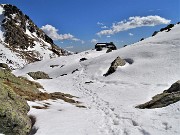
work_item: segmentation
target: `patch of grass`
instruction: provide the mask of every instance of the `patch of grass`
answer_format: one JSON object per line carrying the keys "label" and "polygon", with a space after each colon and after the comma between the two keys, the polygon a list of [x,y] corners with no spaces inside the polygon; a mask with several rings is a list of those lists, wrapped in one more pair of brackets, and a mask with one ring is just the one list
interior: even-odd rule
{"label": "patch of grass", "polygon": [[[43,88],[39,83],[31,81],[24,77],[17,77],[9,71],[8,71],[4,69],[0,69],[0,82],[1,82],[6,85],[10,87],[14,92],[22,97],[26,100],[31,101],[41,101],[50,99],[55,100],[60,99],[67,103],[76,104],[80,103],[80,102],[73,99],[72,98],[76,97],[71,95],[59,92],[50,93],[42,92],[41,92],[37,89],[41,88],[42,90]],[[49,104],[47,103],[45,106],[45,108],[47,108]],[[78,98],[77,96],[76,98]],[[38,108],[37,106],[36,108]]]}
{"label": "patch of grass", "polygon": [[43,89],[43,88],[39,83],[30,81],[27,78],[23,77],[17,77],[9,71],[4,69],[0,69],[0,80],[5,84],[9,86],[14,90],[18,89],[22,91],[29,91],[37,93],[40,91],[37,89],[41,88]]}

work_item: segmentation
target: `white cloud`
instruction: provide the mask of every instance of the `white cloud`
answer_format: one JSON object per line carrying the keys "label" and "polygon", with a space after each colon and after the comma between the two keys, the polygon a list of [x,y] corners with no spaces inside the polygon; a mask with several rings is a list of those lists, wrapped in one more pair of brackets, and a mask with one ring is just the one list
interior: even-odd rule
{"label": "white cloud", "polygon": [[97,22],[97,25],[105,25],[101,22]]}
{"label": "white cloud", "polygon": [[95,43],[94,44],[98,42],[98,40],[97,39],[93,39],[92,38],[91,43]]}
{"label": "white cloud", "polygon": [[129,33],[129,36],[133,36],[134,34],[133,33]]}
{"label": "white cloud", "polygon": [[41,28],[48,36],[54,40],[69,40],[78,41],[82,41],[80,39],[76,38],[72,35],[70,33],[66,34],[58,34],[58,29],[57,29],[51,25],[47,24],[47,25],[41,27]]}
{"label": "white cloud", "polygon": [[150,12],[160,11],[162,9],[149,9],[151,10],[147,10]]}
{"label": "white cloud", "polygon": [[169,24],[171,21],[156,15],[157,16],[153,16],[139,17],[141,16],[129,17],[130,18],[126,21],[121,21],[117,23],[113,23],[111,29],[105,30],[103,30],[97,33],[97,35],[101,36],[102,35],[110,35],[115,34],[119,32],[135,28],[139,27],[148,26],[153,26],[163,24]]}
{"label": "white cloud", "polygon": [[109,38],[112,36],[109,35],[105,37]]}
{"label": "white cloud", "polygon": [[105,26],[100,27],[103,29],[107,29],[109,27]]}

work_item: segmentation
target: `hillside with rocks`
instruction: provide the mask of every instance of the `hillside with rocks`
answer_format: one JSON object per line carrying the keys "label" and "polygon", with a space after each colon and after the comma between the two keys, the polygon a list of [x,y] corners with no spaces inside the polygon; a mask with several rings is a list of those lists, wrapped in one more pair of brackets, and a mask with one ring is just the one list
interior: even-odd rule
{"label": "hillside with rocks", "polygon": [[105,48],[96,51],[95,49],[89,50],[76,54],[69,55],[69,52],[55,45],[52,39],[34,24],[32,20],[15,6],[7,4],[1,4],[0,7],[0,134],[7,135],[109,135],[180,135],[180,73],[180,23],[175,24],[170,24],[166,27],[154,32],[152,36],[135,43],[116,50]]}
{"label": "hillside with rocks", "polygon": [[[180,91],[179,87],[180,71],[179,69],[180,65],[180,24],[176,24],[168,30],[168,29],[159,32],[155,35],[136,43],[114,51],[106,53],[107,50],[98,51],[94,50],[90,50],[69,56],[56,58],[50,60],[45,60],[35,63],[30,64],[21,69],[13,71],[14,74],[26,77],[41,84],[48,93],[59,92],[68,93],[77,97],[81,104],[79,109],[78,105],[68,104],[61,100],[54,101],[52,100],[28,102],[31,108],[29,114],[36,116],[37,120],[34,126],[38,129],[35,135],[48,134],[58,135],[60,133],[67,135],[92,135],[163,135],[179,135],[180,131],[179,127],[180,115]],[[29,73],[37,73],[40,71],[45,73],[52,79],[41,79],[33,78]],[[48,109],[38,109],[32,107],[34,106],[44,107],[44,102],[49,104]],[[52,119],[44,119],[48,117]]]}
{"label": "hillside with rocks", "polygon": [[37,61],[40,61],[44,59],[48,59],[58,57],[63,55],[67,55],[70,53],[54,44],[53,40],[48,36],[40,29],[34,23],[31,19],[15,6],[8,4],[1,4],[0,7],[0,58],[3,62],[8,64],[12,69],[14,68],[18,68],[22,67],[27,64],[30,63]]}

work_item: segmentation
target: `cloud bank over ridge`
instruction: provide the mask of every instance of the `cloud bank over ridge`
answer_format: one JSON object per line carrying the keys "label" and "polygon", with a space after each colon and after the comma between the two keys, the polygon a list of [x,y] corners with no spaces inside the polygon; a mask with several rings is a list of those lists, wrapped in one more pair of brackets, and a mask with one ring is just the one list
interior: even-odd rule
{"label": "cloud bank over ridge", "polygon": [[127,20],[118,22],[117,23],[113,23],[110,29],[103,30],[97,33],[96,34],[100,36],[103,35],[112,35],[120,32],[123,31],[135,28],[146,26],[154,26],[162,24],[169,24],[171,21],[156,15],[154,16],[150,15],[152,16],[140,17],[141,16],[128,17],[130,18],[126,21]]}

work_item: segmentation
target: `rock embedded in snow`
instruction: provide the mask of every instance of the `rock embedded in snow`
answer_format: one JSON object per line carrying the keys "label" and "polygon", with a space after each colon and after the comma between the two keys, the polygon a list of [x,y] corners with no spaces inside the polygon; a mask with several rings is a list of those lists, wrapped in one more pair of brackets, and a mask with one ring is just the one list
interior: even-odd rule
{"label": "rock embedded in snow", "polygon": [[106,52],[107,53],[112,52],[112,49],[110,48],[108,48]]}
{"label": "rock embedded in snow", "polygon": [[2,68],[9,69],[8,65],[4,63],[0,63],[0,67]]}
{"label": "rock embedded in snow", "polygon": [[165,107],[169,105],[177,102],[180,101],[180,80],[178,80],[178,81],[171,85],[171,86],[167,91],[166,89],[163,93],[159,94],[158,94],[152,98],[152,100],[143,104],[136,106],[136,108],[144,109],[148,108],[146,109],[160,108]]}
{"label": "rock embedded in snow", "polygon": [[111,64],[110,68],[109,69],[106,74],[102,75],[105,76],[107,76],[115,72],[118,66],[124,66],[126,64],[125,60],[122,59],[118,56]]}
{"label": "rock embedded in snow", "polygon": [[58,67],[60,65],[50,65],[51,68]]}
{"label": "rock embedded in snow", "polygon": [[180,91],[180,80],[178,80],[178,81],[171,85],[171,87],[167,90],[163,91],[169,93],[176,92]]}
{"label": "rock embedded in snow", "polygon": [[[153,36],[157,35],[159,32],[163,32],[164,31],[169,32],[174,26],[174,24],[170,24],[165,27],[160,29],[160,31],[153,31],[155,32],[151,35]],[[178,24],[178,23],[177,22],[177,24]]]}
{"label": "rock embedded in snow", "polygon": [[45,73],[41,71],[36,71],[38,72],[29,72],[28,75],[32,77],[32,78],[36,80],[39,79],[51,79],[48,74]]}
{"label": "rock embedded in snow", "polygon": [[80,62],[87,60],[87,58],[82,58],[81,57]]}

